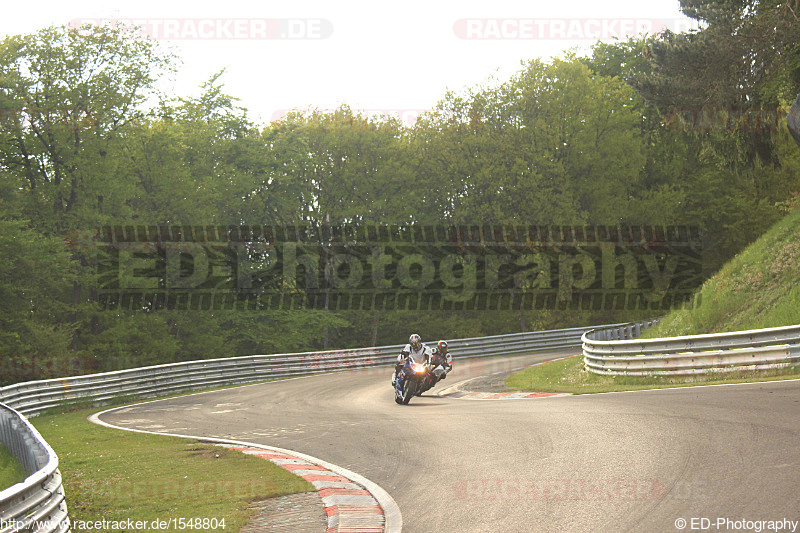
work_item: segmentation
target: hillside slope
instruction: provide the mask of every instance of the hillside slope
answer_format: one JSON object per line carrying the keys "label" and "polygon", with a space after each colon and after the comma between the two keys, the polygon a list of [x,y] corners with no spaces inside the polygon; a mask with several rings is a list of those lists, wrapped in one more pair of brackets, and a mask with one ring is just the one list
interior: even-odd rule
{"label": "hillside slope", "polygon": [[647,332],[646,338],[721,332],[800,324],[800,209],[795,209],[728,263],[702,286],[699,304],[695,308],[673,311],[655,328]]}

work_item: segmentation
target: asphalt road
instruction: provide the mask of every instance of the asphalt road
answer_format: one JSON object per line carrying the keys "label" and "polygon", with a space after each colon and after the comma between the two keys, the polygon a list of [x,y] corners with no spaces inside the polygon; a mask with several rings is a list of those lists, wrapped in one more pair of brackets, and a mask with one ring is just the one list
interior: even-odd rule
{"label": "asphalt road", "polygon": [[[395,405],[387,369],[370,369],[269,383],[176,398],[121,410],[102,416],[106,422],[131,428],[242,440],[293,449],[348,468],[383,486],[399,504],[406,532],[677,531],[676,519],[710,518],[711,531],[733,531],[732,526],[715,529],[718,517],[734,520],[800,520],[800,381],[517,400],[468,400],[433,396],[415,397],[408,406]],[[565,355],[561,352],[475,360],[456,360],[455,371],[438,390],[466,378],[500,372]]]}

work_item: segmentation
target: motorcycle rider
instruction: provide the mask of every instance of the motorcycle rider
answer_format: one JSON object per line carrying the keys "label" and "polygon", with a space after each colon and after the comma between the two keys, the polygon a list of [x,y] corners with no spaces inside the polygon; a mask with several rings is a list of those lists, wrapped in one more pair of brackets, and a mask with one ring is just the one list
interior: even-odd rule
{"label": "motorcycle rider", "polygon": [[440,364],[433,368],[432,373],[438,377],[437,381],[444,380],[449,372],[452,370],[452,356],[449,351],[448,345],[445,340],[440,340],[437,344],[437,346],[432,353],[431,361],[436,361]]}
{"label": "motorcycle rider", "polygon": [[398,373],[408,359],[412,359],[416,363],[425,363],[429,361],[432,354],[431,350],[427,345],[423,344],[419,335],[415,333],[409,337],[409,341],[398,356],[397,361],[391,382],[394,388],[396,379]]}

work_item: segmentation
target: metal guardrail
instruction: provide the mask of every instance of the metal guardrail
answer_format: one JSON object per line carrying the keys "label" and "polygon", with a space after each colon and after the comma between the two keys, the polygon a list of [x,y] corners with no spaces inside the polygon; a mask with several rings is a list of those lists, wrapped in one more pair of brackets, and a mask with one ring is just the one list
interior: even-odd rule
{"label": "metal guardrail", "polygon": [[[143,398],[166,395],[185,391],[334,371],[393,365],[404,344],[370,348],[238,357],[184,362],[82,376],[20,383],[0,388],[0,438],[31,474],[24,482],[0,492],[0,524],[22,518],[21,528],[0,529],[0,533],[34,530],[29,527],[33,520],[49,520],[54,529],[43,528],[38,531],[69,531],[67,512],[56,454],[22,415],[30,416],[67,403],[84,402],[102,405],[120,397]],[[591,328],[583,327],[474,338],[457,339],[449,342],[453,354],[458,359],[512,354],[581,346],[582,335]]]}
{"label": "metal guardrail", "polygon": [[0,533],[11,533],[33,531],[45,533],[69,531],[70,525],[61,477],[58,467],[58,458],[52,449],[31,424],[18,412],[0,403],[0,441],[20,463],[29,475],[24,481],[4,490],[0,491]]}
{"label": "metal guardrail", "polygon": [[587,370],[599,375],[662,376],[694,375],[715,372],[744,371],[782,368],[800,363],[800,325],[724,333],[648,339],[637,339],[642,331],[656,322],[648,321],[644,323],[590,330],[582,336],[584,361]]}
{"label": "metal guardrail", "polygon": [[[176,363],[82,376],[20,383],[0,388],[0,401],[28,416],[71,402],[86,402],[101,404],[123,397],[145,398],[219,386],[247,383],[311,374],[393,364],[404,344],[368,348],[284,354],[247,356]],[[590,327],[584,327],[472,338],[456,339],[448,342],[455,358],[484,357],[581,346],[581,337]]]}
{"label": "metal guardrail", "polygon": [[[85,401],[98,404],[123,396],[150,397],[197,389],[333,371],[391,365],[403,345],[359,349],[253,356],[185,362],[76,377],[22,383],[0,388],[0,411],[0,439],[30,474],[26,480],[0,492],[0,533],[24,531],[69,532],[69,522],[57,457],[50,447],[22,414],[33,415],[66,402]],[[670,375],[706,373],[710,371],[783,367],[800,362],[800,326],[661,339],[639,339],[641,332],[656,322],[647,321],[631,324],[602,326],[598,328],[574,328],[454,340],[449,343],[456,358],[485,357],[582,346],[586,368],[594,373],[612,375]],[[37,530],[33,526],[36,521],[42,526]]]}

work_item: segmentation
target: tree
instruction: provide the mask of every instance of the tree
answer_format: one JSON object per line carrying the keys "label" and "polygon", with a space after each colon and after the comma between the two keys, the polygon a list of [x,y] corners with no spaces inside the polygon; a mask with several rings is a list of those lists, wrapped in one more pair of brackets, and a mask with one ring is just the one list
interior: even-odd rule
{"label": "tree", "polygon": [[[67,353],[74,326],[67,320],[69,309],[66,304],[72,281],[76,278],[75,266],[71,263],[69,251],[62,238],[46,236],[30,228],[30,222],[20,218],[13,186],[9,181],[0,179],[0,256],[3,260],[0,264],[0,355],[4,357],[25,355],[34,353],[58,355]],[[4,172],[0,172],[0,177],[7,177]]]}
{"label": "tree", "polygon": [[471,92],[464,96],[448,95],[434,115],[426,120],[437,133],[430,141],[420,135],[423,149],[432,155],[423,166],[431,183],[445,193],[447,199],[441,199],[455,222],[507,224],[522,223],[619,223],[621,213],[618,198],[625,197],[638,178],[644,161],[641,142],[635,133],[640,116],[634,110],[636,94],[619,79],[591,75],[590,69],[573,57],[548,63],[532,60],[509,81],[497,87]]}
{"label": "tree", "polygon": [[774,149],[773,130],[752,125],[764,111],[777,113],[779,106],[793,98],[800,89],[800,25],[794,0],[763,2],[756,0],[681,0],[683,12],[704,24],[704,28],[695,32],[677,34],[667,31],[659,39],[653,39],[648,49],[650,68],[633,74],[630,81],[647,100],[653,102],[664,112],[671,110],[699,112],[705,111],[732,118],[729,127],[735,134],[726,137],[726,141],[734,143],[734,149],[742,156],[737,163],[744,168],[753,168],[758,165],[776,166],[778,162]]}
{"label": "tree", "polygon": [[46,232],[64,232],[69,229],[95,227],[126,211],[125,200],[130,197],[131,189],[114,179],[119,158],[115,157],[120,137],[128,124],[142,116],[141,106],[153,93],[154,84],[159,75],[170,68],[170,57],[160,53],[152,41],[132,39],[123,29],[92,26],[86,26],[80,29],[48,28],[31,35],[8,37],[0,45],[1,91],[5,108],[0,146],[0,163],[27,193],[24,214]]}
{"label": "tree", "polygon": [[368,117],[343,106],[327,113],[317,110],[291,112],[279,122],[273,124],[267,133],[273,155],[283,158],[282,165],[274,165],[270,180],[293,188],[303,201],[301,220],[334,225],[342,224],[407,222],[416,218],[415,209],[408,205],[408,199],[413,193],[408,188],[412,171],[408,159],[406,135],[399,120],[391,117]]}

